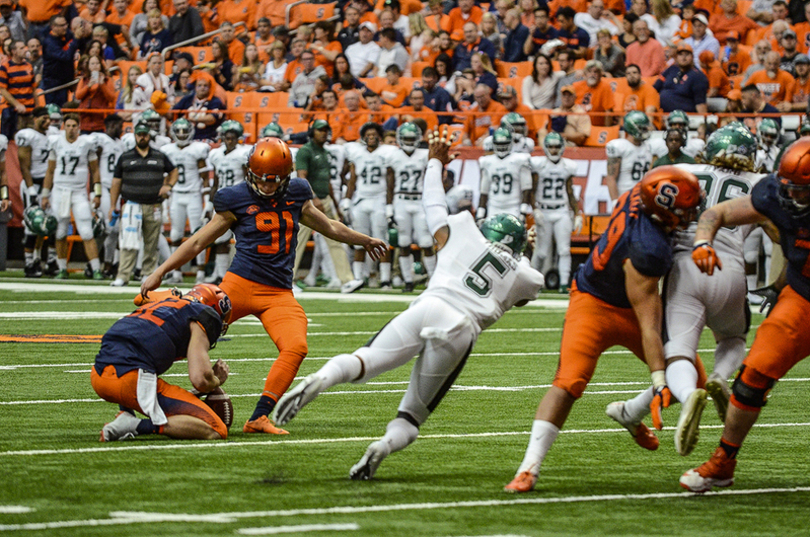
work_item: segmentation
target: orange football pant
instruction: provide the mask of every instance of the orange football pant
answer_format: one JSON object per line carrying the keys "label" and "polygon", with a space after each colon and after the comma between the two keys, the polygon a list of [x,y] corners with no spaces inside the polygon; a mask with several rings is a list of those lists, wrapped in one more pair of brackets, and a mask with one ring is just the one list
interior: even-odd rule
{"label": "orange football pant", "polygon": [[232,305],[231,323],[247,315],[253,315],[259,318],[265,330],[280,351],[278,357],[274,362],[268,374],[262,394],[276,401],[283,395],[292,383],[299,368],[308,351],[306,336],[307,332],[307,318],[302,307],[295,299],[291,290],[279,288],[257,283],[228,272],[219,286],[230,298]]}
{"label": "orange football pant", "polygon": [[[224,423],[209,406],[190,392],[178,386],[170,384],[159,378],[157,387],[158,403],[167,417],[178,415],[188,415],[204,421],[224,439],[228,437],[228,430]],[[100,376],[94,366],[91,370],[91,385],[98,395],[103,399],[143,413],[137,399],[138,369],[126,373],[119,378],[113,365],[107,365]]]}

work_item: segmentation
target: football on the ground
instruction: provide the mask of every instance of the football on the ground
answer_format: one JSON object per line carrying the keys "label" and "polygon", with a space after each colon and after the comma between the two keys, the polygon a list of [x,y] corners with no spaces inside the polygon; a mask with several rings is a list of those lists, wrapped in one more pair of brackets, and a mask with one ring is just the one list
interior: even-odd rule
{"label": "football on the ground", "polygon": [[222,419],[228,430],[232,424],[234,415],[233,406],[231,399],[220,386],[201,399]]}

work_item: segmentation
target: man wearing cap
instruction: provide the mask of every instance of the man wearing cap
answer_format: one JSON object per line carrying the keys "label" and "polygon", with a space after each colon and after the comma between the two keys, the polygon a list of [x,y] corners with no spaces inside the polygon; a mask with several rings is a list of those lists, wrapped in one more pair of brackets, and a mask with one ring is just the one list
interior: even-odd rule
{"label": "man wearing cap", "polygon": [[642,19],[638,19],[632,24],[633,34],[638,38],[628,46],[626,52],[626,65],[635,64],[641,71],[641,77],[658,76],[666,67],[666,58],[664,48],[661,43],[652,37],[646,20]]}
{"label": "man wearing cap", "polygon": [[780,43],[784,51],[780,63],[780,68],[795,78],[795,62],[796,58],[803,55],[799,52],[798,47],[797,35],[793,30],[789,29],[782,34]]}
{"label": "man wearing cap", "polygon": [[777,107],[781,112],[794,112],[798,111],[803,112],[807,111],[808,107],[808,100],[810,97],[810,57],[804,54],[798,54],[794,60],[795,79],[789,90],[785,101],[778,104]]}
{"label": "man wearing cap", "polygon": [[721,0],[720,5],[723,13],[717,14],[713,14],[709,20],[709,26],[717,40],[724,45],[726,41],[728,34],[733,31],[737,33],[744,40],[749,31],[755,31],[759,30],[759,26],[750,18],[744,15],[738,14],[737,0]]}
{"label": "man wearing cap", "polygon": [[668,112],[675,110],[703,113],[707,113],[706,98],[709,84],[707,77],[694,66],[692,47],[683,41],[677,46],[675,63],[664,71],[653,86],[659,93],[662,110]]}
{"label": "man wearing cap", "polygon": [[692,36],[687,38],[681,42],[690,46],[693,53],[693,62],[699,67],[699,54],[705,50],[708,50],[714,53],[715,58],[720,57],[720,46],[718,40],[714,37],[707,34],[708,21],[705,15],[699,13],[692,18],[693,32]]}
{"label": "man wearing cap", "polygon": [[794,84],[794,78],[787,72],[780,68],[781,58],[777,52],[772,51],[766,55],[763,63],[764,68],[752,74],[748,79],[746,85],[755,84],[762,93],[765,102],[775,106],[786,100],[789,88]]}
{"label": "man wearing cap", "polygon": [[752,63],[751,56],[751,47],[740,47],[739,33],[735,31],[729,31],[726,35],[726,45],[721,52],[720,62],[723,69],[729,77],[743,74]]}
{"label": "man wearing cap", "polygon": [[[295,166],[298,177],[306,180],[310,183],[314,196],[313,201],[315,208],[321,211],[331,220],[337,220],[336,203],[330,180],[331,176],[330,155],[325,146],[331,133],[330,124],[324,120],[315,120],[312,124],[310,130],[310,140],[299,149],[295,158]],[[349,284],[353,279],[347,256],[342,244],[325,237],[335,269],[336,274],[342,284]],[[301,259],[306,248],[307,242],[312,234],[312,229],[300,224],[298,234],[293,273],[297,272]],[[362,281],[358,281],[347,287],[346,292],[350,292],[359,288]]]}
{"label": "man wearing cap", "polygon": [[[119,242],[120,256],[118,273],[111,286],[123,286],[127,284],[136,262],[142,236],[143,252],[143,274],[150,274],[156,269],[158,257],[158,241],[161,235],[162,225],[162,202],[169,197],[172,188],[178,179],[178,170],[166,155],[150,146],[151,130],[146,121],[140,121],[135,125],[134,132],[136,140],[136,147],[123,153],[115,166],[112,185],[110,189],[110,213],[107,220],[119,219],[122,223]],[[120,215],[116,209],[119,197],[123,198]],[[131,222],[141,222],[132,230]]]}
{"label": "man wearing cap", "polygon": [[188,0],[173,0],[173,4],[175,9],[175,14],[170,18],[169,25],[169,32],[172,34],[174,43],[179,43],[203,34],[205,33],[201,17],[199,13],[195,7],[189,5]]}
{"label": "man wearing cap", "polygon": [[360,24],[359,29],[359,41],[351,45],[345,49],[345,54],[348,59],[352,75],[357,78],[361,78],[369,75],[376,65],[380,57],[381,49],[379,45],[373,41],[373,37],[377,30],[377,26],[373,23],[367,21]]}
{"label": "man wearing cap", "polygon": [[[538,132],[538,140],[542,139],[550,132],[558,132],[566,141],[567,145],[582,146],[591,133],[591,120],[582,106],[576,104],[576,92],[571,85],[561,87],[561,106],[553,110],[547,125]],[[553,115],[556,113],[565,113],[565,115]]]}

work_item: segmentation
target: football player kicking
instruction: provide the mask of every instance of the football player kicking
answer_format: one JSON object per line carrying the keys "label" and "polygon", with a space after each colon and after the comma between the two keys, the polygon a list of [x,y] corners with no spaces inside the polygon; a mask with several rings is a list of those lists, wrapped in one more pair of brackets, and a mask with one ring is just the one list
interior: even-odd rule
{"label": "football player kicking", "polygon": [[[659,280],[671,268],[673,255],[669,234],[676,229],[683,229],[695,218],[703,196],[698,180],[692,173],[670,166],[663,166],[648,173],[642,181],[622,196],[612,214],[607,232],[602,235],[585,264],[575,274],[571,287],[570,303],[565,317],[558,368],[552,385],[541,401],[537,410],[527,451],[514,479],[504,489],[510,492],[528,492],[534,488],[543,461],[564,424],[574,404],[582,395],[595,370],[600,354],[614,345],[623,345],[648,365],[656,395],[652,405],[658,414],[661,406],[668,406],[670,396],[665,379],[665,366],[661,330],[663,306],[658,289]],[[643,424],[639,424],[634,436],[646,442],[649,449],[656,449],[659,441]]]}
{"label": "football player kicking", "polygon": [[810,139],[800,138],[785,151],[776,173],[768,176],[755,185],[750,195],[724,202],[702,213],[695,236],[693,258],[699,269],[711,276],[715,269],[725,268],[725,256],[721,259],[714,250],[712,242],[721,227],[760,223],[768,219],[778,228],[787,266],[787,279],[775,305],[757,331],[754,342],[734,382],[720,445],[706,463],[683,474],[680,479],[681,486],[693,492],[705,492],[714,487],[727,487],[733,484],[738,451],[757,419],[771,389],[791,368],[810,354],[810,340],[807,336],[807,320],[810,316],[810,278],[807,271],[810,247],[806,237],[810,223]]}
{"label": "football player kicking", "polygon": [[[146,304],[114,324],[105,334],[91,374],[91,386],[102,399],[119,405],[122,409],[113,420],[102,428],[100,441],[106,442],[129,439],[139,435],[160,434],[179,439],[226,439],[229,430],[219,416],[193,393],[158,378],[178,360],[187,358],[189,378],[195,390],[203,394],[211,392],[226,381],[229,370],[227,364],[220,359],[211,367],[208,351],[226,331],[231,311],[229,297],[218,287],[208,284],[197,284],[189,293]],[[148,417],[144,419],[136,418],[135,409]]]}
{"label": "football player kicking", "polygon": [[[665,302],[664,320],[666,372],[667,384],[674,398],[683,403],[675,434],[675,448],[682,456],[690,455],[698,441],[701,416],[710,393],[722,422],[725,418],[730,392],[726,381],[739,367],[745,355],[745,344],[750,324],[750,310],[746,300],[746,284],[742,245],[754,226],[740,226],[720,229],[714,246],[725,260],[723,273],[711,278],[700,273],[691,258],[696,225],[692,225],[688,230],[676,234],[674,242],[674,264],[665,281],[662,294]],[[765,175],[753,173],[756,150],[756,139],[744,125],[735,122],[721,128],[711,135],[702,154],[697,155],[702,164],[680,164],[676,166],[694,174],[706,190],[706,205],[710,207],[728,199],[748,194]],[[610,403],[606,414],[633,432],[636,426],[648,413],[653,394],[650,389],[630,401]],[[697,360],[697,349],[704,326],[711,328],[716,343],[713,371],[707,382],[702,365]]]}
{"label": "football player kicking", "polygon": [[442,181],[443,166],[449,162],[448,149],[450,144],[446,129],[442,134],[434,130],[430,136],[429,161],[424,182],[423,200],[429,228],[435,239],[438,251],[436,270],[426,289],[407,310],[393,319],[365,346],[352,353],[335,356],[317,372],[308,376],[279,401],[273,416],[278,424],[287,423],[322,391],[341,383],[362,383],[405,364],[418,355],[406,393],[401,402],[395,419],[388,423],[384,437],[371,444],[358,463],[350,469],[350,479],[371,480],[382,461],[392,453],[402,450],[417,438],[419,429],[442,399],[462,369],[480,333],[496,321],[513,306],[521,306],[535,298],[543,285],[543,276],[530,267],[528,260],[520,255],[527,242],[527,234],[521,222],[513,215],[499,214],[485,221],[479,231],[469,211],[449,216]]}
{"label": "football player kicking", "polygon": [[244,425],[243,431],[249,433],[287,434],[287,432],[274,426],[268,417],[276,402],[291,384],[307,351],[307,317],[292,293],[293,261],[299,222],[337,241],[360,246],[377,260],[387,248],[384,242],[353,231],[337,221],[327,219],[312,203],[312,192],[307,181],[291,177],[293,162],[290,148],[279,138],[265,138],[256,143],[248,155],[246,181],[218,191],[214,199],[215,212],[210,222],[186,241],[141,284],[141,291],[144,297],[159,286],[164,276],[192,259],[230,229],[236,238],[236,254],[220,286],[233,303],[232,321],[251,315],[258,317],[279,351],[279,356],[273,363],[253,414]]}

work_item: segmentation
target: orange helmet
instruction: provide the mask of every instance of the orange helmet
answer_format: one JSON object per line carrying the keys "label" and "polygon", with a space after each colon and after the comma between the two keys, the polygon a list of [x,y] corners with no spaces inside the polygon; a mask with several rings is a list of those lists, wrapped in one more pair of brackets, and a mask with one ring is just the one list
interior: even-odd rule
{"label": "orange helmet", "polygon": [[779,184],[778,194],[781,205],[795,216],[804,216],[810,212],[810,138],[800,138],[786,149],[781,159],[777,173]]}
{"label": "orange helmet", "polygon": [[232,308],[230,300],[228,296],[222,289],[215,285],[206,283],[201,283],[195,285],[184,297],[211,307],[215,310],[222,320],[223,326],[221,335],[225,334],[230,320]]}
{"label": "orange helmet", "polygon": [[[293,168],[293,161],[291,151],[285,142],[278,138],[262,138],[254,145],[249,154],[246,165],[247,169],[246,179],[257,194],[263,197],[275,198],[284,196]],[[264,194],[258,187],[257,181],[280,183],[278,189],[271,195]]]}
{"label": "orange helmet", "polygon": [[687,225],[695,219],[703,202],[705,195],[695,175],[685,170],[672,166],[661,166],[651,171],[644,176],[639,185],[641,196],[641,203],[643,211],[653,220],[662,225],[669,231],[676,229],[685,229]]}

